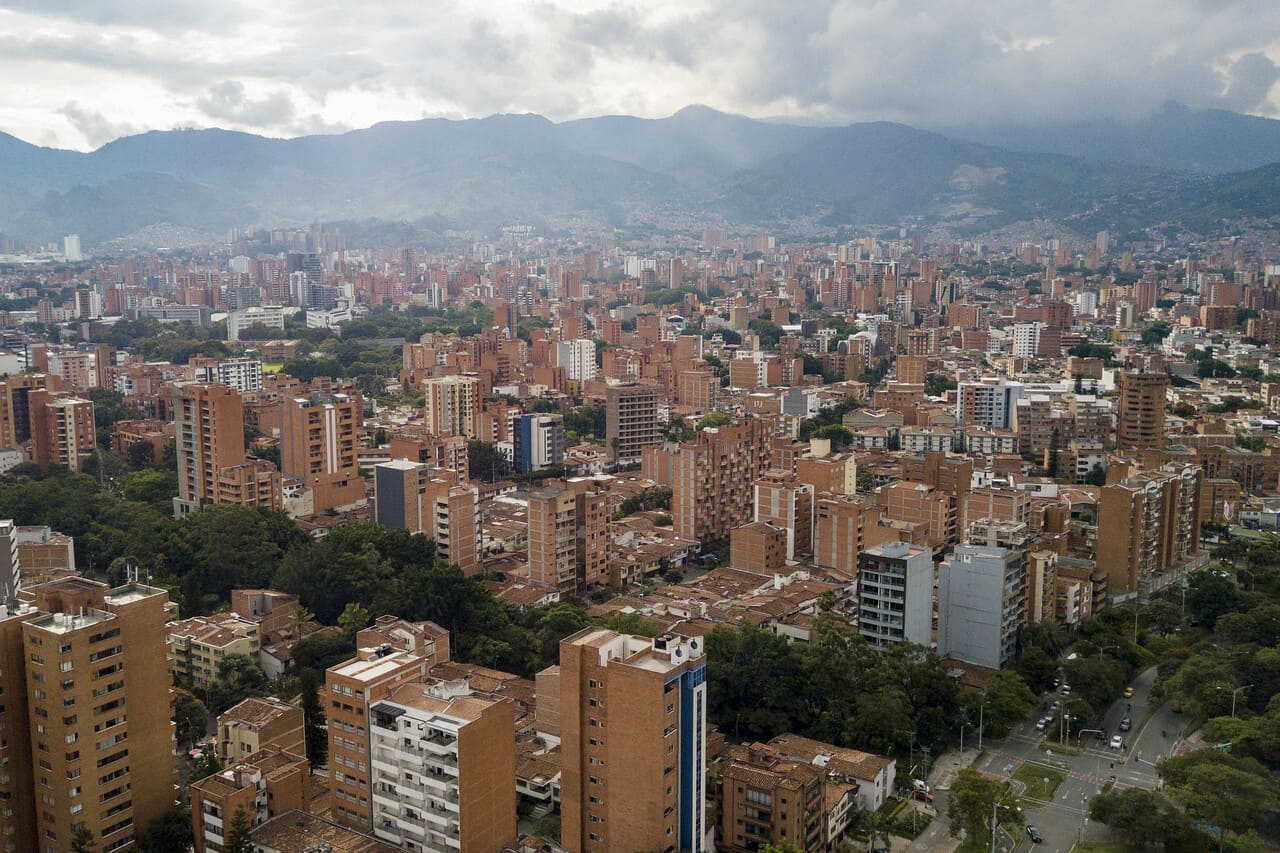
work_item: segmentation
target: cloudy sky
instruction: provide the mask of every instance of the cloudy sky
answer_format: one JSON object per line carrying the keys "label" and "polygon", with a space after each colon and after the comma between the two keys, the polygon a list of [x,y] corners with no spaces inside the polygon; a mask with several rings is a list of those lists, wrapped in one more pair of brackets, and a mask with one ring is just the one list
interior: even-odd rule
{"label": "cloudy sky", "polygon": [[662,117],[694,102],[757,117],[785,117],[825,123],[884,118],[933,126],[993,121],[1039,122],[1142,115],[1169,101],[1280,117],[1280,1],[1268,0],[573,0],[0,0],[0,129],[39,144],[89,150],[121,135],[157,128],[220,126],[279,136],[344,130],[391,119],[482,116],[498,112],[538,112],[557,120],[612,113]]}

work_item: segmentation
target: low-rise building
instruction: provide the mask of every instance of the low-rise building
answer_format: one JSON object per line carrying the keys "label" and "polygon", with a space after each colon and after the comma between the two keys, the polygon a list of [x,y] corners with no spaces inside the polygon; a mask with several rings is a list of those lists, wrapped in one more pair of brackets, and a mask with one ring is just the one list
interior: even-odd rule
{"label": "low-rise building", "polygon": [[255,753],[271,748],[301,756],[306,756],[304,715],[302,709],[273,697],[253,697],[246,699],[219,715],[217,719],[217,755],[224,766],[242,760]]}
{"label": "low-rise building", "polygon": [[210,616],[198,616],[168,624],[168,661],[171,674],[179,683],[188,683],[198,689],[208,686],[218,679],[218,665],[229,656],[243,655],[257,662],[260,642],[259,627],[257,623],[244,619],[233,613],[223,613]]}
{"label": "low-rise building", "polygon": [[238,811],[243,810],[250,827],[258,826],[286,811],[306,808],[309,803],[309,767],[306,758],[273,748],[252,754],[230,767],[190,784],[192,826],[196,853],[224,850],[230,827]]}

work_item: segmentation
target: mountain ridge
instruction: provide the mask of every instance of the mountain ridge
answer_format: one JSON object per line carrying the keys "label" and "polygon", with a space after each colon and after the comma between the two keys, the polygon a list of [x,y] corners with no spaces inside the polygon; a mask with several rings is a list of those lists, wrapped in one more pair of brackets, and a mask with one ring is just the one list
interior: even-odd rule
{"label": "mountain ridge", "polygon": [[[1226,182],[1205,183],[1190,172],[1059,153],[1019,151],[894,122],[868,122],[823,127],[761,121],[693,104],[662,120],[614,115],[556,123],[534,113],[500,114],[483,118],[391,121],[344,133],[280,139],[225,129],[153,131],[115,140],[89,153],[43,148],[0,134],[0,232],[43,241],[78,232],[89,246],[159,222],[218,231],[230,227],[376,218],[409,222],[431,215],[482,228],[517,219],[538,222],[655,223],[681,214],[745,225],[773,226],[801,220],[838,226],[940,220],[973,228],[1035,218],[1105,221],[1115,207],[1115,221],[1133,229],[1188,215],[1199,203],[1197,192],[1216,193],[1211,210],[1231,213]],[[1263,177],[1237,184],[1251,213],[1274,214]],[[1240,144],[1237,159],[1246,163],[1280,124],[1261,120],[1259,139]],[[1159,196],[1147,214],[1122,205],[1125,193]],[[200,200],[198,212],[168,202],[170,195]],[[111,215],[110,204],[128,205],[136,197],[126,216]],[[1196,216],[1198,228],[1214,227],[1203,215]]]}

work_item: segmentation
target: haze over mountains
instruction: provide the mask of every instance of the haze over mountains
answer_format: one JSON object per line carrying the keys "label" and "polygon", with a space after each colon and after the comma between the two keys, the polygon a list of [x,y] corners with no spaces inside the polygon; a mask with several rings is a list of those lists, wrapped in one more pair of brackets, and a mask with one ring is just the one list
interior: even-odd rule
{"label": "haze over mountains", "polygon": [[692,106],[662,120],[609,116],[555,124],[537,115],[498,115],[478,120],[391,122],[339,135],[276,139],[217,129],[152,132],[120,139],[88,154],[41,148],[0,133],[0,232],[41,242],[76,232],[88,246],[164,222],[215,233],[230,227],[346,220],[431,221],[465,229],[515,222],[664,223],[681,217],[802,232],[816,227],[946,221],[970,232],[1031,218],[1053,219],[1087,234],[1101,228],[1125,230],[1169,223],[1207,233],[1227,227],[1221,219],[1280,214],[1280,121],[1171,107],[1133,126],[1111,123],[933,132],[881,121],[827,128],[757,121]]}

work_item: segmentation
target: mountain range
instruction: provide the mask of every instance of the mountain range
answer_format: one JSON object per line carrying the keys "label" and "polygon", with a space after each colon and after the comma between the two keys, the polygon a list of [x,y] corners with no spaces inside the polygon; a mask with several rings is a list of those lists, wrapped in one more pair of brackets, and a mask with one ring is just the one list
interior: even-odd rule
{"label": "mountain range", "polygon": [[1209,235],[1228,227],[1231,219],[1280,216],[1280,120],[1171,107],[1137,124],[1099,123],[1049,128],[1023,127],[927,130],[882,121],[824,128],[754,120],[694,106],[663,119],[611,116],[556,123],[535,115],[497,115],[482,119],[389,122],[342,134],[277,139],[218,129],[158,131],[122,138],[89,153],[38,147],[0,133],[0,233],[45,242],[78,232],[87,247],[164,223],[214,234],[233,226],[303,224],[315,221],[422,221],[462,228],[508,223],[646,225],[710,222],[769,227],[791,234],[826,227],[942,222],[973,232],[1029,219],[1049,219],[1086,234],[1102,228],[1126,231],[1164,224]]}

